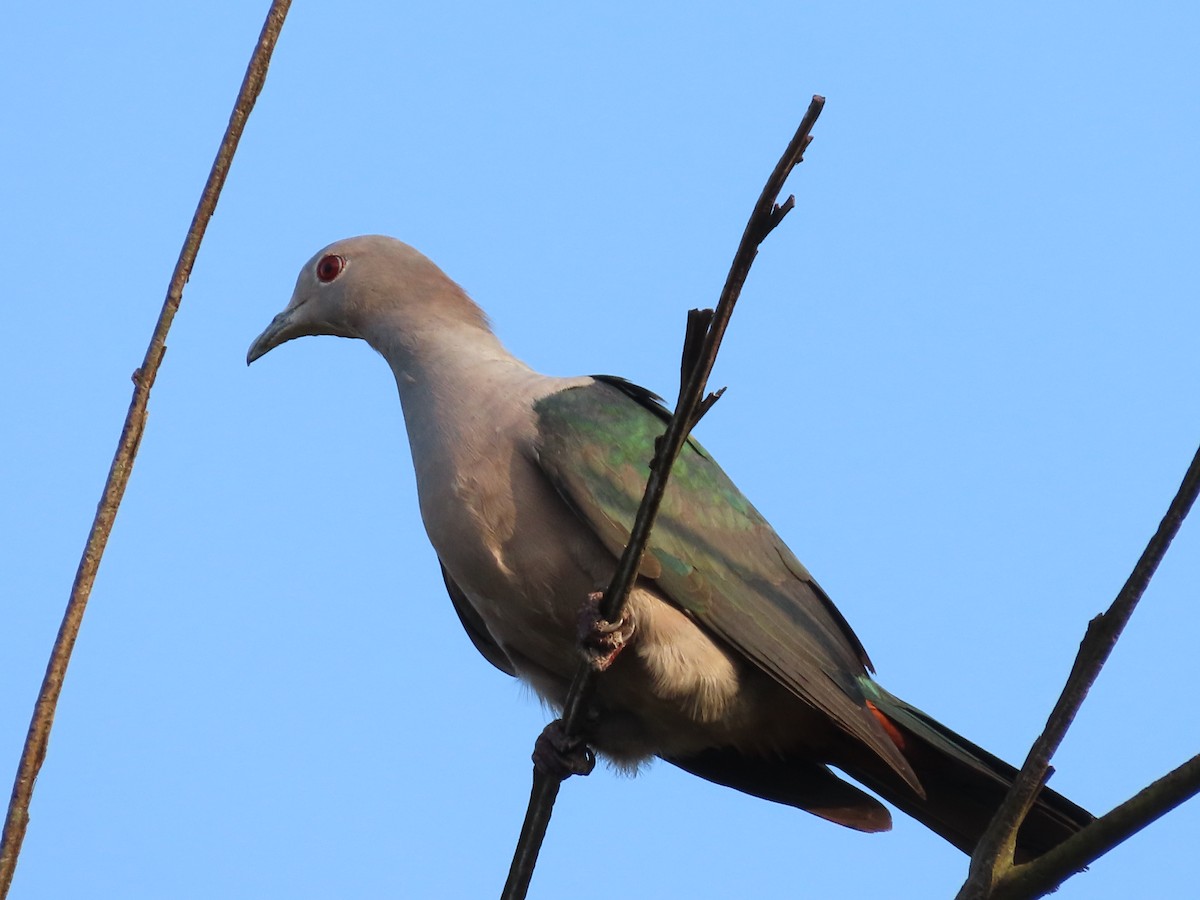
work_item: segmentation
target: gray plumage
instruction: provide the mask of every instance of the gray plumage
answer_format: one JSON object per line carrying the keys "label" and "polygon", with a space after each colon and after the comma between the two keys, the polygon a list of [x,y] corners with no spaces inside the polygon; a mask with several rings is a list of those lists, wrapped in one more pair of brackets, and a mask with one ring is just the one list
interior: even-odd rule
{"label": "gray plumage", "polygon": [[[657,755],[703,777],[870,832],[890,827],[890,815],[876,799],[837,777],[826,765],[837,765],[968,852],[1012,777],[1012,768],[877,686],[863,645],[810,574],[698,443],[690,440],[676,466],[628,611],[636,630],[629,646],[600,678],[591,743],[600,753],[627,767]],[[632,521],[663,412],[650,394],[616,378],[539,375],[504,349],[476,305],[428,259],[398,240],[369,235],[324,248],[301,270],[292,299],[249,349],[248,363],[293,337],[320,334],[362,338],[387,360],[399,389],[415,469],[422,520],[442,565],[448,591],[472,643],[497,667],[528,682],[549,703],[560,708],[578,661],[578,620],[587,595],[606,587]],[[1020,836],[1026,856],[1055,845],[1091,818],[1084,810],[1046,790]]]}

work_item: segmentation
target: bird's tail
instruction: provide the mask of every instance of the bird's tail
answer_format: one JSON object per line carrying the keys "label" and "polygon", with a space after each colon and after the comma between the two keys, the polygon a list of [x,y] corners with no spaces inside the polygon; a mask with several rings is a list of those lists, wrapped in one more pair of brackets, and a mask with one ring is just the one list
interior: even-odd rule
{"label": "bird's tail", "polygon": [[[873,683],[870,708],[901,749],[925,790],[923,798],[890,771],[874,764],[845,767],[848,774],[967,853],[971,853],[1016,775],[1014,768]],[[1017,860],[1033,858],[1056,846],[1093,820],[1092,814],[1052,790],[1043,787],[1017,836]]]}

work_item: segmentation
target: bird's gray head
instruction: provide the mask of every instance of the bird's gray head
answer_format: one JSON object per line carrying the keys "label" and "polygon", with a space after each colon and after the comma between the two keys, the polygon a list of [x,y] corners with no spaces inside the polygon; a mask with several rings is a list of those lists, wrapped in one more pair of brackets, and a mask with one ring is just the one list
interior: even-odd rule
{"label": "bird's gray head", "polygon": [[458,325],[489,329],[483,312],[434,263],[408,245],[387,236],[371,235],[346,239],[332,244],[315,254],[300,271],[291,300],[251,345],[247,354],[247,365],[286,341],[309,335],[331,335],[369,340],[383,327],[389,325],[392,333],[409,334],[417,341],[422,330]]}

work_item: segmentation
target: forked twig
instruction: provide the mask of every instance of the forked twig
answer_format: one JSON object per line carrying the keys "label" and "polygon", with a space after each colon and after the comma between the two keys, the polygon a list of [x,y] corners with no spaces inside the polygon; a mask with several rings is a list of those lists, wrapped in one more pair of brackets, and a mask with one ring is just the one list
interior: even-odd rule
{"label": "forked twig", "polygon": [[[764,187],[750,217],[738,247],[715,311],[693,311],[690,315],[683,357],[681,385],[674,413],[658,443],[647,486],[632,527],[630,537],[599,608],[600,617],[611,622],[619,621],[640,564],[674,461],[690,431],[721,394],[704,394],[724,332],[760,244],[794,206],[794,196],[779,204],[777,200],[785,182],[811,140],[810,133],[824,105],[824,97],[814,96],[800,125]],[[501,900],[524,900],[561,782],[535,766],[529,804]],[[588,663],[581,663],[571,686],[562,716],[562,730],[568,738],[581,738],[584,719],[594,694],[597,674]]]}
{"label": "forked twig", "polygon": [[34,783],[45,757],[50,732],[69,661],[101,559],[128,481],[145,425],[148,399],[165,351],[165,338],[181,301],[183,288],[191,273],[206,227],[215,207],[246,122],[264,82],[270,60],[291,0],[273,0],[244,78],[235,105],[169,283],[166,297],[141,366],[133,374],[134,392],[94,520],[89,533],[35,706],[15,778],[0,845],[0,900],[8,895],[27,825]]}
{"label": "forked twig", "polygon": [[[1036,740],[1020,772],[973,854],[970,873],[956,900],[977,900],[1042,896],[1122,840],[1199,790],[1195,760],[1156,782],[1158,789],[1145,796],[1155,785],[1088,826],[1043,857],[1021,866],[1012,865],[1016,834],[1049,771],[1049,761],[1062,740],[1200,491],[1200,453],[1198,449],[1166,514],[1110,608],[1090,622],[1066,684],[1041,735]],[[1017,885],[1024,885],[1025,892],[1017,892]]]}
{"label": "forked twig", "polygon": [[1045,896],[1056,889],[1068,877],[1080,871],[1129,837],[1200,792],[1200,756],[1196,756],[1160,778],[1047,853],[1027,863],[1016,866],[1000,880],[992,894],[993,900],[1021,900]]}

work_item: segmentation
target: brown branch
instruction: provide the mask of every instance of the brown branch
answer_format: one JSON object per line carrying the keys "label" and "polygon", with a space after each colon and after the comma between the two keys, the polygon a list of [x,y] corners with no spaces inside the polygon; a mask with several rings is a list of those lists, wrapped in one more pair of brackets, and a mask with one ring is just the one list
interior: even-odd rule
{"label": "brown branch", "polygon": [[[1049,762],[1067,731],[1200,491],[1200,453],[1198,449],[1166,514],[1110,608],[1090,622],[1068,679],[1043,731],[1034,744],[1019,774],[973,854],[969,875],[956,900],[979,900],[1000,895],[994,891],[1014,871],[1013,860],[1016,833],[1049,773]],[[1066,867],[1057,872],[1060,882],[1077,871]]]}
{"label": "brown branch", "polygon": [[993,894],[994,900],[1018,900],[1043,896],[1053,891],[1069,876],[1080,871],[1129,837],[1200,792],[1200,754],[1157,780],[1050,851],[1028,863],[1016,866],[1001,879]]}
{"label": "brown branch", "polygon": [[[626,545],[600,606],[599,615],[609,621],[619,621],[640,564],[674,461],[693,426],[712,405],[718,395],[703,396],[723,335],[760,244],[795,205],[791,196],[781,205],[776,202],[789,174],[799,163],[811,139],[810,132],[824,105],[824,97],[814,96],[798,129],[761,192],[740,241],[714,313],[691,312],[683,355],[683,369],[677,405],[663,436],[659,439],[648,482]],[[561,782],[535,766],[528,810],[501,900],[524,900]],[[561,716],[562,730],[568,738],[583,739],[583,722],[594,694],[596,673],[587,663],[580,663]]]}
{"label": "brown branch", "polygon": [[141,366],[133,374],[134,392],[94,520],[86,542],[34,710],[18,767],[0,843],[0,900],[8,895],[27,825],[34,783],[43,762],[59,696],[93,583],[131,472],[145,424],[149,394],[165,351],[165,338],[181,301],[183,288],[190,276],[203,235],[215,207],[247,119],[263,85],[271,56],[291,0],[274,0],[269,10],[226,129],[172,275],[166,297]]}

